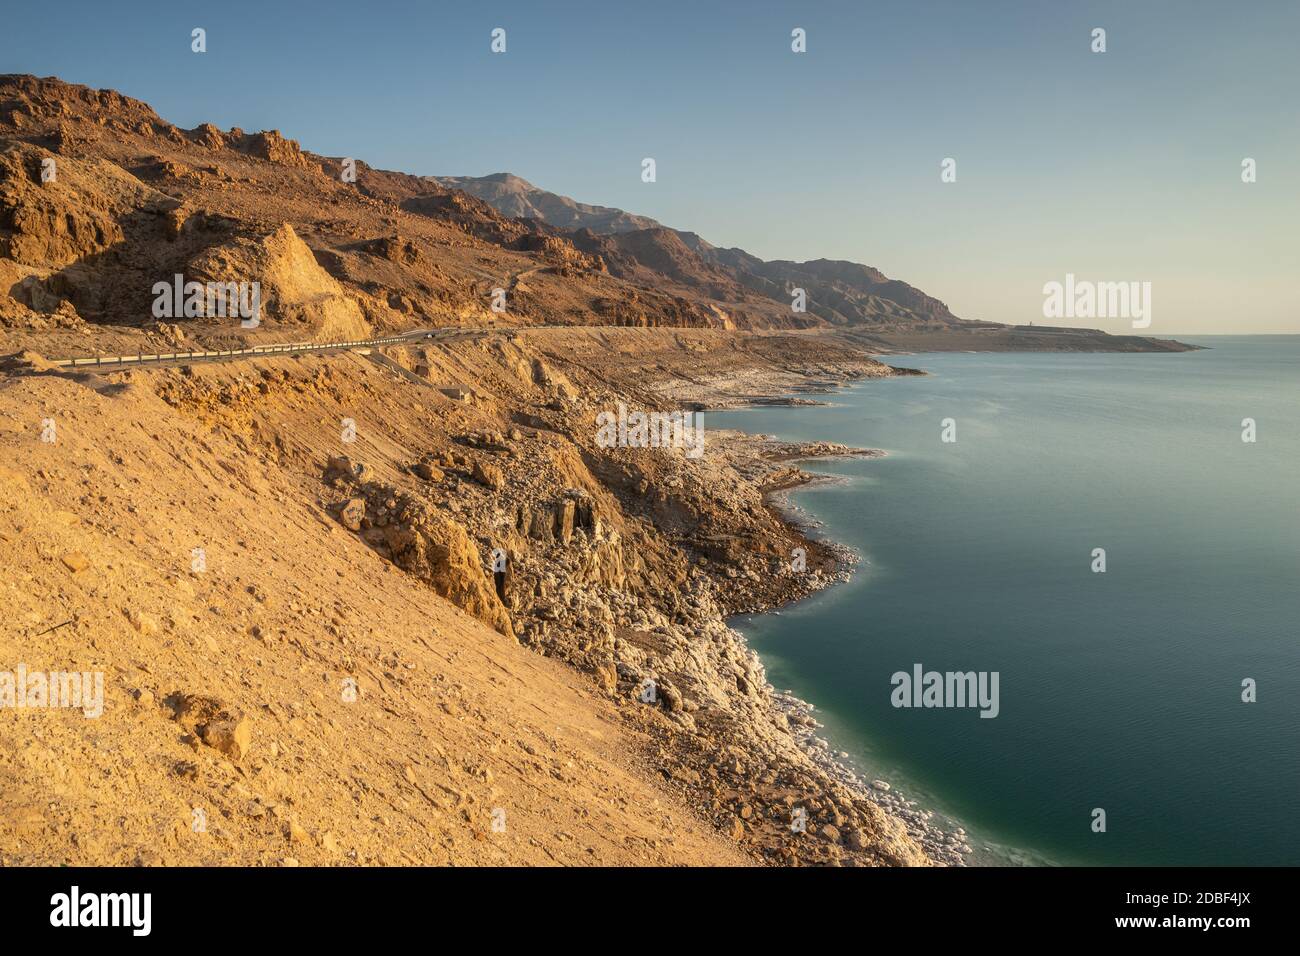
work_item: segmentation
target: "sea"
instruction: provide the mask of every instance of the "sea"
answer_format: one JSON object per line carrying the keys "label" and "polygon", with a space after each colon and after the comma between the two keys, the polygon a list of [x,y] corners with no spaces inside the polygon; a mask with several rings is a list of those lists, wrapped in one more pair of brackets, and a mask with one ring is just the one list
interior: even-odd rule
{"label": "sea", "polygon": [[[869,780],[878,779],[967,833],[976,865],[1297,865],[1300,859],[1300,501],[1300,336],[1184,337],[1203,351],[1152,354],[940,353],[885,357],[928,374],[860,382],[814,406],[772,406],[708,414],[707,426],[882,449],[883,459],[819,459],[804,468],[833,479],[802,488],[791,497],[818,534],[852,547],[861,557],[853,579],[774,613],[733,619],[765,662],[770,682],[813,704],[828,740]],[[997,716],[951,694],[935,694],[931,706],[902,688],[920,666],[921,673],[997,675]]]}

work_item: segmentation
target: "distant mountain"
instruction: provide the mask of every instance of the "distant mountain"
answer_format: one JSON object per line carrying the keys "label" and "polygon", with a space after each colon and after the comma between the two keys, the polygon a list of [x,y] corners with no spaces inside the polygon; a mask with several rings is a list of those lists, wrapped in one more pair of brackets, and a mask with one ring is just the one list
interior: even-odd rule
{"label": "distant mountain", "polygon": [[575,230],[586,228],[598,233],[617,233],[660,227],[655,220],[631,214],[618,209],[581,203],[567,197],[539,189],[523,179],[508,173],[498,173],[482,177],[430,177],[446,188],[462,190],[487,202],[502,214],[513,217],[538,219],[562,229]]}
{"label": "distant mountain", "polygon": [[671,229],[654,220],[611,207],[591,205],[543,190],[512,174],[500,173],[482,177],[437,177],[436,182],[443,187],[461,190],[486,202],[503,215],[537,220],[574,234],[569,237],[580,250],[603,258],[614,276],[648,281],[653,272],[722,300],[733,300],[747,290],[788,306],[796,288],[806,290],[808,314],[836,325],[853,326],[867,325],[884,330],[986,325],[992,323],[967,323],[953,315],[945,303],[871,267],[849,261],[820,259],[803,263],[781,260],[765,261],[738,248],[716,248],[695,233]]}

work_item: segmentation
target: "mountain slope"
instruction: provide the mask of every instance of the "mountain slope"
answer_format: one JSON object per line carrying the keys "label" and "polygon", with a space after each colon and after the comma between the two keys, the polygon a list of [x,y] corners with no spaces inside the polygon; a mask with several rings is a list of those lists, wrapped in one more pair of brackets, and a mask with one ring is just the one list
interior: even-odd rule
{"label": "mountain slope", "polygon": [[[960,321],[943,302],[869,267],[847,262],[768,262],[630,214],[554,196],[512,176],[438,180],[312,154],[276,131],[221,130],[207,123],[187,131],[165,121],[142,101],[49,78],[0,75],[0,322],[14,346],[56,355],[85,354],[89,334],[104,353],[165,352],[177,347],[232,348],[262,341],[353,339],[423,326],[577,325],[779,330],[843,329],[870,334],[874,349],[900,348],[906,337],[923,334],[944,347],[976,348],[995,339],[972,335],[1008,326]],[[201,314],[154,318],[155,284],[179,274],[212,283],[264,282],[261,322],[254,328]],[[1077,330],[1054,338],[1003,335],[1001,346],[1111,350],[1182,348],[1178,344]],[[791,308],[796,288],[806,293],[805,311]],[[492,307],[501,293],[505,293],[504,313]]]}
{"label": "mountain slope", "polygon": [[770,299],[789,309],[794,288],[806,290],[808,314],[834,325],[872,325],[880,328],[958,326],[961,322],[944,303],[899,280],[891,280],[877,269],[847,261],[817,260],[804,263],[762,260],[738,248],[724,249],[713,246],[696,234],[667,228],[653,220],[610,207],[592,206],[541,189],[516,176],[502,173],[484,177],[439,177],[436,182],[474,195],[505,215],[539,219],[556,228],[576,231],[575,246],[603,257],[616,275],[634,276],[637,266],[722,297],[743,294],[742,289]]}
{"label": "mountain slope", "polygon": [[483,177],[436,177],[436,182],[449,189],[461,190],[482,199],[502,214],[513,217],[539,219],[559,228],[571,230],[586,228],[599,233],[615,233],[657,228],[659,224],[655,220],[631,214],[616,208],[591,205],[539,189],[521,178],[508,173],[498,173]]}

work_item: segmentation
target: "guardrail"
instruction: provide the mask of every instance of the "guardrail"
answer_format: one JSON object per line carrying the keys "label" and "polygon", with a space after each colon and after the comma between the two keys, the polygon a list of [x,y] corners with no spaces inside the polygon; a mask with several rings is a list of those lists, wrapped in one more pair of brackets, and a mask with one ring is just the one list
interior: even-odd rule
{"label": "guardrail", "polygon": [[433,337],[429,331],[398,336],[369,340],[323,343],[304,343],[254,346],[242,349],[207,351],[196,351],[127,356],[100,356],[52,360],[51,364],[61,367],[91,367],[103,365],[139,365],[164,362],[206,360],[279,354],[291,354],[317,351],[372,347],[407,342],[419,337]]}

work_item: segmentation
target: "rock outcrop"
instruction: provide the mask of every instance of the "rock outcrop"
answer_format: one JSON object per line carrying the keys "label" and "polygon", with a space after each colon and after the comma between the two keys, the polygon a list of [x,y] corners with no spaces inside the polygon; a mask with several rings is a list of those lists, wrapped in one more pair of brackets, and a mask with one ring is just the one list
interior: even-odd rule
{"label": "rock outcrop", "polygon": [[388,525],[384,530],[384,541],[396,564],[426,581],[444,598],[508,636],[515,636],[509,614],[495,592],[484,570],[484,564],[462,526],[433,513],[412,514],[403,512],[400,523]]}
{"label": "rock outcrop", "polygon": [[370,337],[371,330],[356,299],[348,295],[336,280],[320,267],[312,253],[290,225],[286,224],[273,232],[256,238],[238,237],[208,248],[190,261],[186,276],[201,282],[259,282],[264,323],[281,333],[291,335],[304,327],[312,329],[315,338],[326,341],[357,340]]}

